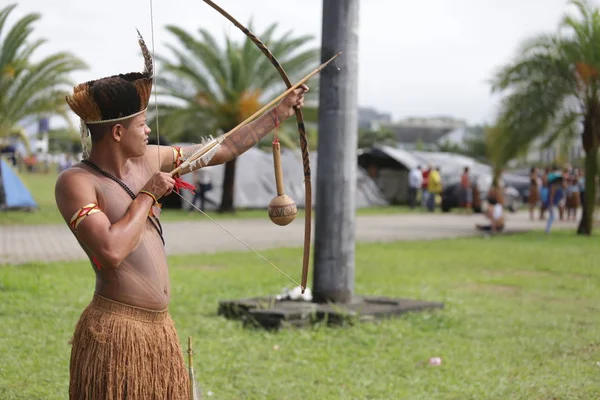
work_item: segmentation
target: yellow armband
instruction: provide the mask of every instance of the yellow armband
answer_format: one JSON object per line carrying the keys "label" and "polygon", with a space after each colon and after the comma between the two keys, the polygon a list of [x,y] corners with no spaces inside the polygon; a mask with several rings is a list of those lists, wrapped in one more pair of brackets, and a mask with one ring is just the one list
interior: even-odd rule
{"label": "yellow armband", "polygon": [[74,232],[76,232],[79,224],[88,216],[101,211],[95,203],[90,203],[81,208],[76,212],[75,212],[70,221],[69,225]]}
{"label": "yellow armband", "polygon": [[174,160],[173,165],[173,169],[177,168],[184,161],[183,158],[183,153],[181,147],[177,146],[173,146],[172,148],[173,152],[173,158]]}

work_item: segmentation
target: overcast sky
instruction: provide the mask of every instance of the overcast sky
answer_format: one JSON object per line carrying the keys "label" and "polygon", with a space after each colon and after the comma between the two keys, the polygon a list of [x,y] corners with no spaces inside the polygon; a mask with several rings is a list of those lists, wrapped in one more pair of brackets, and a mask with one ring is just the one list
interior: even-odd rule
{"label": "overcast sky", "polygon": [[[395,120],[409,116],[447,115],[464,119],[473,124],[491,121],[496,109],[497,99],[490,94],[489,78],[496,68],[510,59],[520,42],[531,35],[554,30],[564,13],[571,10],[565,0],[362,0],[360,5],[359,36],[359,104],[392,114]],[[139,29],[151,48],[150,0],[106,0],[100,1],[54,0],[18,0],[18,5],[10,21],[28,12],[41,12],[42,20],[37,23],[34,36],[49,39],[42,49],[43,53],[69,49],[90,65],[90,70],[78,73],[74,77],[78,82],[114,74],[142,70],[142,60],[137,45],[135,27]],[[218,4],[244,24],[253,18],[256,33],[260,33],[266,26],[275,21],[279,23],[280,33],[291,29],[297,34],[314,34],[314,46],[320,46],[322,5],[321,0],[218,0]],[[163,28],[168,24],[175,24],[187,30],[203,27],[222,38],[226,35],[241,40],[245,38],[241,32],[201,0],[153,0],[155,46],[157,53],[165,53],[164,43],[175,41]]]}

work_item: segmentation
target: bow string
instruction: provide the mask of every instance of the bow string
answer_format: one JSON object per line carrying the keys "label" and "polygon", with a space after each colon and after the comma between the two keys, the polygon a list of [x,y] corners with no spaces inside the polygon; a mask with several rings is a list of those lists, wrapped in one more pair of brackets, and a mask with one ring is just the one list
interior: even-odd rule
{"label": "bow string", "polygon": [[[303,294],[306,288],[310,257],[312,221],[312,190],[310,161],[308,144],[303,115],[302,111],[298,107],[294,107],[301,149],[304,172],[305,200],[305,225],[302,268],[301,283],[301,291]],[[227,19],[243,32],[262,52],[268,59],[278,72],[288,89],[292,87],[292,83],[284,69],[271,51],[267,47],[257,36],[228,13],[222,8],[210,0],[202,0]]]}
{"label": "bow string", "polygon": [[[239,238],[205,212],[196,206],[185,197],[179,193],[179,188],[184,188],[193,190],[195,187],[190,185],[179,177],[175,176],[176,183],[174,192],[183,200],[210,220],[243,245],[285,276],[292,282],[302,288],[303,294],[306,286],[306,277],[303,271],[303,284],[299,283],[288,274],[260,253]],[[159,119],[158,114],[157,85],[155,81],[154,88],[156,129],[158,156],[158,165],[161,166],[160,147]],[[153,0],[149,0],[150,6],[151,28],[152,54],[154,73],[156,77],[155,49],[154,32]],[[302,125],[302,132],[304,135],[304,142],[306,142],[304,130],[304,125],[301,113],[296,108],[296,114]],[[309,166],[305,164],[305,176],[308,167],[309,184],[310,182],[310,170]],[[286,84],[288,88],[292,86],[286,74]],[[305,259],[308,257],[310,248],[307,251],[305,245]],[[310,219],[309,226],[308,241],[310,246]],[[308,269],[308,264],[306,261],[306,272]],[[311,215],[309,211],[308,217]],[[280,71],[285,74],[283,70]],[[306,152],[308,150],[306,145]]]}

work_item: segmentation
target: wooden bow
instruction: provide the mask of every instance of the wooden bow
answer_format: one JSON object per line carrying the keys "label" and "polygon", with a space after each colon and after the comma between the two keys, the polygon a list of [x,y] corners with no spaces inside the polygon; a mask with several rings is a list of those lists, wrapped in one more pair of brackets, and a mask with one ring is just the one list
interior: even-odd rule
{"label": "wooden bow", "polygon": [[[197,151],[188,157],[181,165],[170,172],[171,176],[178,177],[196,168],[198,163],[206,165],[211,157],[204,158],[205,155],[210,155],[210,153],[215,151],[222,142],[233,133],[237,131],[262,114],[268,109],[288,95],[326,67],[330,63],[342,53],[338,53],[323,63],[298,82],[257,111],[230,131],[212,140],[204,145]],[[295,280],[251,247],[246,244],[230,232],[226,230],[223,226],[218,225],[223,229],[230,234],[237,240],[259,256],[295,283],[298,284]],[[300,285],[303,294],[305,292],[308,267],[308,261],[303,270],[302,282]],[[218,224],[214,219],[210,218],[207,214],[190,203],[195,208],[214,222]]]}
{"label": "wooden bow", "polygon": [[[310,256],[311,241],[312,205],[312,191],[310,162],[307,137],[302,112],[299,108],[295,107],[295,112],[301,148],[304,171],[305,199],[305,223],[304,246],[301,282],[301,290],[303,294],[306,288]],[[279,62],[273,54],[258,37],[223,9],[210,0],[203,0],[209,5],[230,21],[244,33],[262,52],[276,69],[287,87],[291,88],[292,84],[287,74]],[[278,162],[278,147],[274,149],[274,158],[276,179],[281,179],[281,166]],[[282,185],[278,185],[278,195]]]}
{"label": "wooden bow", "polygon": [[304,84],[314,76],[325,68],[329,64],[338,57],[342,53],[337,53],[328,60],[320,65],[299,81],[291,86],[285,91],[272,100],[236,126],[231,130],[210,141],[204,145],[181,164],[170,172],[171,176],[175,177],[183,174],[189,172],[188,168],[194,168],[194,165],[204,156],[212,151],[220,144],[232,134],[236,132],[251,122],[279,102],[285,97]]}

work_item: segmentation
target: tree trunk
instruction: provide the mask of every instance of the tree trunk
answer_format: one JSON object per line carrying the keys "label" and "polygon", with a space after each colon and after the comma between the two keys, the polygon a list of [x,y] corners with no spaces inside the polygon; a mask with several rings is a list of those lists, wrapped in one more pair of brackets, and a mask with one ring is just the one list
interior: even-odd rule
{"label": "tree trunk", "polygon": [[595,180],[598,168],[597,158],[600,130],[600,99],[596,97],[592,97],[586,105],[586,111],[583,123],[582,145],[586,154],[585,159],[585,194],[584,205],[581,219],[577,231],[578,234],[585,235],[591,235],[592,231],[594,208],[595,210],[596,188]]}
{"label": "tree trunk", "polygon": [[234,201],[235,180],[236,164],[237,158],[234,159],[226,163],[224,173],[222,188],[222,197],[219,212],[235,212]]}
{"label": "tree trunk", "polygon": [[597,158],[598,149],[596,148],[587,150],[585,158],[585,196],[581,219],[576,233],[583,235],[591,235],[592,231],[594,210],[595,209],[596,189],[595,178],[597,174],[598,163]]}
{"label": "tree trunk", "polygon": [[321,72],[319,95],[319,131],[316,203],[315,240],[315,260],[313,280],[313,298],[315,302],[347,303],[352,300],[354,288],[355,248],[355,208],[358,128],[358,105],[357,101],[358,31],[359,0],[323,0],[322,32],[322,63],[341,50],[342,54],[337,60],[339,69],[334,66],[330,66]]}

